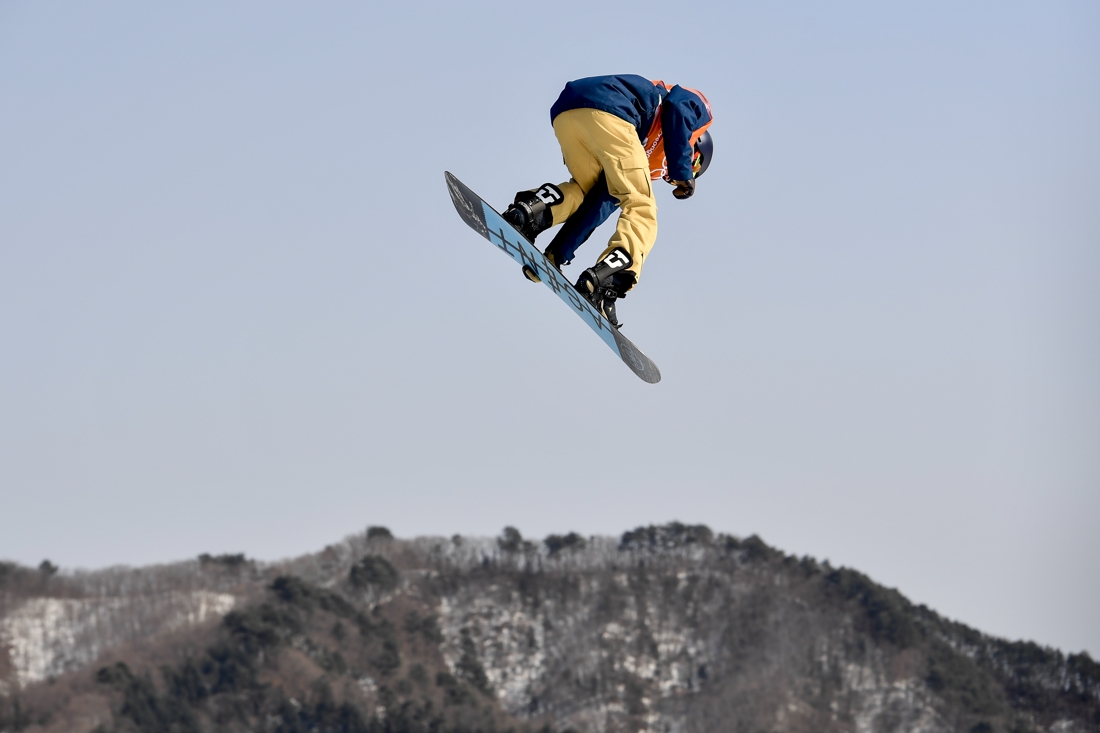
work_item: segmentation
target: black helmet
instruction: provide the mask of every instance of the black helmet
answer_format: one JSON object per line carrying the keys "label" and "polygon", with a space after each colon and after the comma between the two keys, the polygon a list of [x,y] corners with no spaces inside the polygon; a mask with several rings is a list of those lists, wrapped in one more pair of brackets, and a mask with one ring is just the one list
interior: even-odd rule
{"label": "black helmet", "polygon": [[699,178],[707,169],[710,163],[713,152],[713,142],[711,137],[709,131],[705,131],[695,144],[693,152],[693,166],[694,178]]}

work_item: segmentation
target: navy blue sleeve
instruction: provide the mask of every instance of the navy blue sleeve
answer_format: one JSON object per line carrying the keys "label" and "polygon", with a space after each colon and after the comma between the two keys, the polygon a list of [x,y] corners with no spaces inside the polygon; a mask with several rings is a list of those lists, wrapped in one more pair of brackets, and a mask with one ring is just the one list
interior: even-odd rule
{"label": "navy blue sleeve", "polygon": [[690,138],[695,131],[711,121],[711,117],[702,98],[678,85],[672,88],[662,105],[662,127],[664,138],[669,180],[686,181],[693,177]]}
{"label": "navy blue sleeve", "polygon": [[571,261],[576,251],[604,221],[608,219],[618,205],[618,200],[608,192],[605,175],[601,172],[599,177],[576,211],[563,225],[549,245],[561,258],[563,264]]}

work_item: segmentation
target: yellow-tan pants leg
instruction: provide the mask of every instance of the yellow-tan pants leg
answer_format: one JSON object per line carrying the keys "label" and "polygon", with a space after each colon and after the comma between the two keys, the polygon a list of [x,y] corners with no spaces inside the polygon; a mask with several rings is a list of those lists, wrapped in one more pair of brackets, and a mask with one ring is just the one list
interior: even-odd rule
{"label": "yellow-tan pants leg", "polygon": [[563,222],[574,213],[603,170],[605,174],[609,192],[619,200],[621,211],[616,231],[598,260],[620,246],[630,255],[633,262],[630,268],[639,279],[644,261],[657,237],[657,208],[650,181],[648,160],[634,128],[629,122],[608,113],[592,109],[573,109],[558,115],[554,121],[554,129],[573,180],[559,185],[565,197],[563,203],[553,207],[555,225]]}

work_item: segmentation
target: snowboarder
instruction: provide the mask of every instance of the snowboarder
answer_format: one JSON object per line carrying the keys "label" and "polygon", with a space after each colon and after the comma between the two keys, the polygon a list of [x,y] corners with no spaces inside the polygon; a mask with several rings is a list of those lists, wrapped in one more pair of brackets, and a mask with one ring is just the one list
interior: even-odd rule
{"label": "snowboarder", "polygon": [[[657,237],[656,205],[651,182],[662,178],[674,186],[673,196],[685,200],[694,194],[695,180],[708,168],[714,147],[707,131],[713,117],[709,102],[701,92],[634,75],[589,77],[568,83],[549,113],[571,180],[559,185],[549,184],[519,192],[503,216],[531,241],[551,226],[566,223],[543,253],[558,270],[571,262],[575,251],[618,206],[621,210],[615,233],[594,266],[583,271],[575,286],[617,329],[615,302],[636,285],[644,262]],[[539,277],[530,267],[523,266],[525,276],[538,283]]]}

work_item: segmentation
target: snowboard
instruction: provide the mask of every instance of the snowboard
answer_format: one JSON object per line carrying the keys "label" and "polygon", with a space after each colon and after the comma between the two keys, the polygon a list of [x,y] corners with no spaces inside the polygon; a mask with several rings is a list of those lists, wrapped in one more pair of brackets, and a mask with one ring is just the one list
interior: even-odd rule
{"label": "snowboard", "polygon": [[587,300],[582,296],[557,268],[552,265],[539,250],[487,203],[449,172],[445,172],[445,177],[454,206],[467,225],[521,265],[526,265],[535,270],[542,282],[575,312],[621,359],[639,378],[648,383],[658,383],[662,375],[653,361],[627,339]]}

